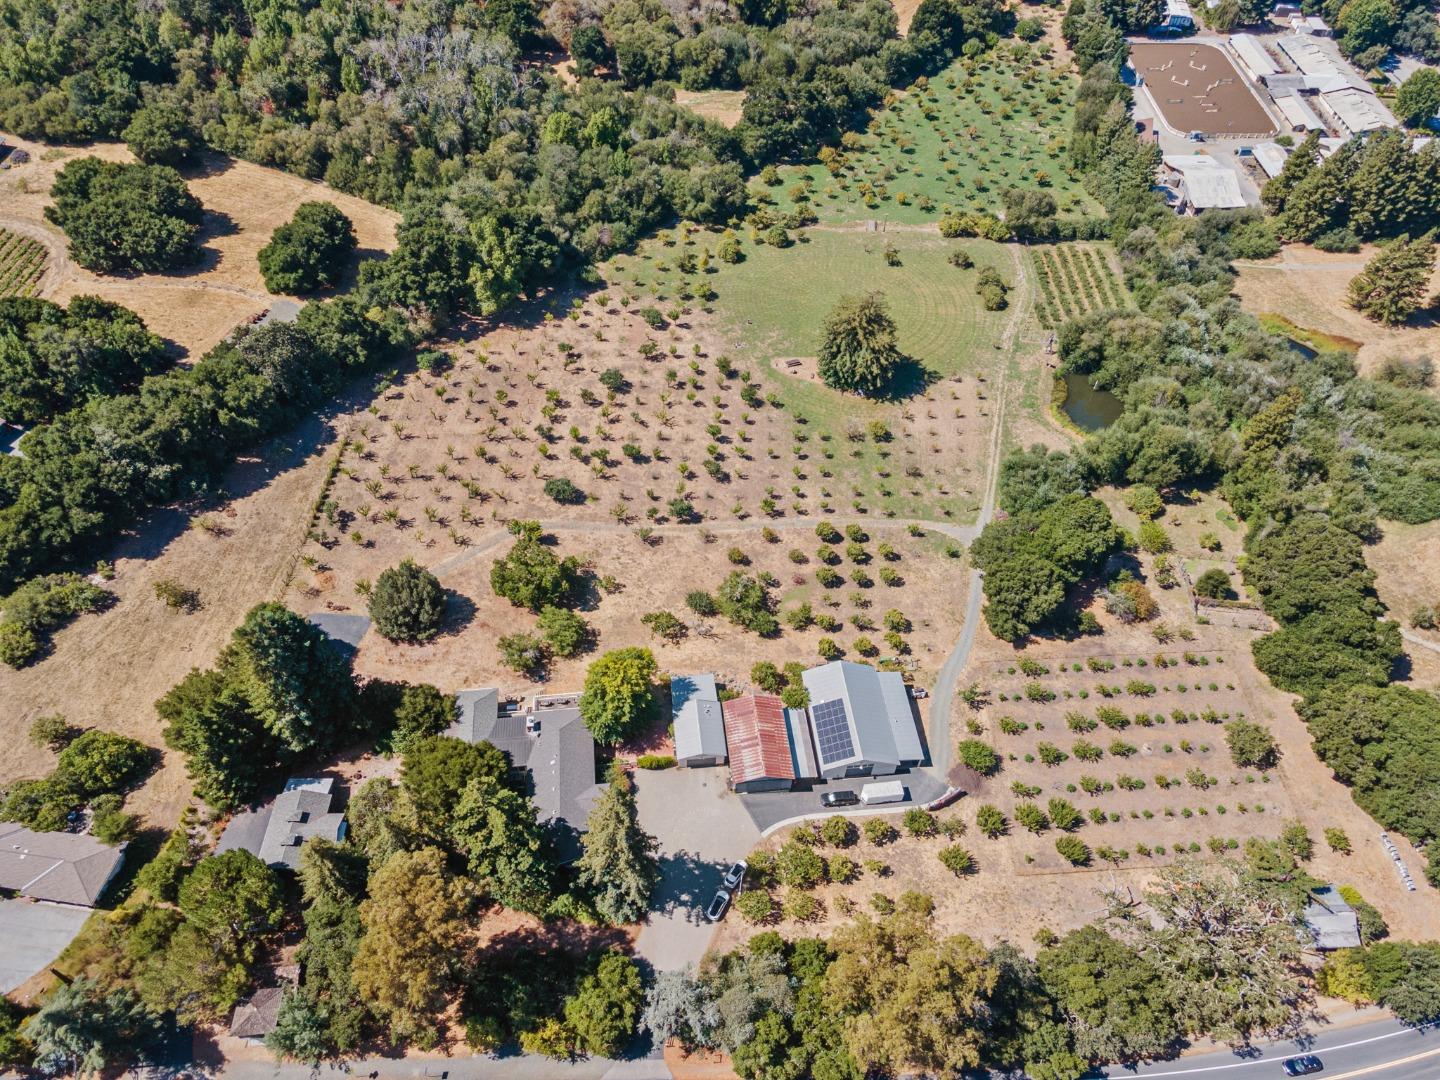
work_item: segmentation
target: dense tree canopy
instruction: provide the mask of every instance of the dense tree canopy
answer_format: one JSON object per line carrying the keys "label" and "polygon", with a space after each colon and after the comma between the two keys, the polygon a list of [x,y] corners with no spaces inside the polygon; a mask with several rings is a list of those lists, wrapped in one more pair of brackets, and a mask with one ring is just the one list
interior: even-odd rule
{"label": "dense tree canopy", "polygon": [[143,320],[120,305],[92,296],[76,296],[64,307],[44,300],[13,297],[0,300],[0,416],[13,423],[35,424],[85,404],[89,399],[135,390],[145,376],[155,373],[166,363],[162,340],[146,330]]}
{"label": "dense tree canopy", "polygon": [[351,222],[334,204],[327,202],[306,202],[299,206],[291,220],[275,229],[268,244],[258,252],[258,260],[267,290],[273,293],[307,293],[338,284],[348,269],[358,242]]}
{"label": "dense tree canopy", "polygon": [[1063,608],[1067,589],[1087,574],[1096,571],[1118,544],[1121,536],[1104,504],[1085,495],[1069,494],[1038,511],[1021,512],[986,526],[971,549],[976,566],[985,572],[986,622],[993,633],[1007,640],[1021,639],[1037,629],[1057,624]]}
{"label": "dense tree canopy", "polygon": [[177,172],[167,166],[105,162],[91,156],[70,162],[57,175],[51,192],[53,204],[45,210],[46,218],[66,233],[71,258],[86,268],[102,272],[122,270],[161,272],[191,263],[198,257],[198,236],[204,210]]}

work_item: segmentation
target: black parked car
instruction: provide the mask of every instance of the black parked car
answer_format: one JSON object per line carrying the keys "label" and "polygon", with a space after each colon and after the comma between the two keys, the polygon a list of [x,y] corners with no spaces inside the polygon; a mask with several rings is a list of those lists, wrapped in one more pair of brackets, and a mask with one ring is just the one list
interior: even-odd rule
{"label": "black parked car", "polygon": [[847,790],[837,790],[823,793],[821,799],[822,806],[826,807],[849,806],[857,805],[860,801],[859,796],[856,792]]}
{"label": "black parked car", "polygon": [[1285,1060],[1282,1066],[1286,1075],[1292,1077],[1306,1076],[1323,1071],[1323,1065],[1320,1059],[1313,1055],[1305,1055]]}

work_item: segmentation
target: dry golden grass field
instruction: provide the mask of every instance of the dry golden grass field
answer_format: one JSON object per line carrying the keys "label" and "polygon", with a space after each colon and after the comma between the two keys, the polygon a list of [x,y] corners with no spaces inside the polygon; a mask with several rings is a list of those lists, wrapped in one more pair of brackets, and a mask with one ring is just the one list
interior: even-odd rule
{"label": "dry golden grass field", "polygon": [[194,360],[225,337],[236,325],[267,309],[275,298],[266,293],[255,256],[277,226],[289,220],[301,202],[331,201],[352,220],[362,258],[393,250],[398,214],[314,182],[275,170],[218,155],[207,155],[201,164],[185,171],[191,191],[208,210],[201,261],[197,266],[166,274],[98,275],[74,265],[65,254],[65,236],[42,216],[54,176],[69,160],[90,155],[113,161],[134,160],[123,144],[102,144],[73,148],[50,148],[5,136],[31,153],[31,161],[0,173],[0,226],[40,239],[49,249],[49,263],[37,295],[61,303],[78,294],[98,295],[137,311],[150,329],[167,339],[178,356]]}
{"label": "dry golden grass field", "polygon": [[[1239,276],[1234,289],[1246,310],[1258,315],[1278,313],[1301,327],[1345,339],[1357,349],[1357,363],[1361,374],[1371,374],[1389,357],[1410,358],[1440,354],[1440,326],[1427,318],[1414,320],[1409,324],[1394,329],[1369,320],[1349,306],[1346,293],[1350,282],[1377,250],[1368,244],[1357,254],[1327,254],[1307,245],[1286,245],[1279,256],[1266,261],[1238,263]],[[1431,292],[1440,291],[1440,270],[1431,282]]]}

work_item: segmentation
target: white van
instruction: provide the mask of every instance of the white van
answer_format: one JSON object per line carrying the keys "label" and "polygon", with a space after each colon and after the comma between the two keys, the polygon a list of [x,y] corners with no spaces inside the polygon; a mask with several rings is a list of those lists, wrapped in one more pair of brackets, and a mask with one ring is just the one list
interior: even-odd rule
{"label": "white van", "polygon": [[906,793],[904,785],[900,780],[867,784],[863,786],[860,793],[860,801],[866,805],[873,805],[905,801]]}

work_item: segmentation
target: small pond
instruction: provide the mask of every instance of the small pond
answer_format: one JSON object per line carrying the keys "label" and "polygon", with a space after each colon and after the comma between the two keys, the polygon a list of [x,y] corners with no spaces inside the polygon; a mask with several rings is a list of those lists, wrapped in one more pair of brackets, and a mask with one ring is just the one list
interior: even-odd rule
{"label": "small pond", "polygon": [[1123,402],[1110,391],[1093,388],[1087,376],[1077,373],[1069,373],[1064,376],[1065,398],[1062,408],[1066,416],[1078,427],[1087,432],[1099,431],[1114,422],[1123,413]]}

